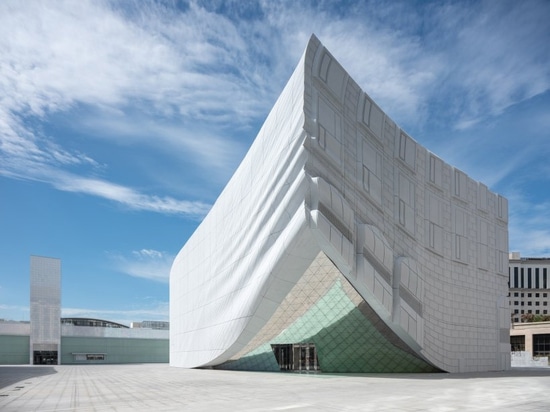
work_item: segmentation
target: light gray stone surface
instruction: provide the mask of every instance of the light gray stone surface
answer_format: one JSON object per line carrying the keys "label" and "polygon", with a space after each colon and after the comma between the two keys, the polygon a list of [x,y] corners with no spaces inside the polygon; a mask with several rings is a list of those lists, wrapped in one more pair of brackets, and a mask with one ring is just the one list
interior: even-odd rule
{"label": "light gray stone surface", "polygon": [[162,364],[142,365],[108,365],[8,366],[0,367],[0,410],[4,412],[16,411],[270,411],[550,411],[550,369],[513,369],[509,371],[488,373],[436,374],[406,374],[355,375],[301,374],[200,370],[175,368]]}
{"label": "light gray stone surface", "polygon": [[[209,212],[174,260],[170,276],[170,365],[189,368],[224,365],[256,338],[312,264],[318,264],[323,252],[392,333],[390,340],[396,335],[418,357],[447,372],[466,372],[504,370],[510,367],[510,313],[508,305],[508,201],[427,150],[391,120],[359,86],[316,37],[312,36],[295,70],[243,160]],[[318,300],[309,298],[291,303],[297,312],[306,313]],[[343,341],[338,346],[342,366],[355,358],[341,356],[350,345]],[[314,343],[319,354],[328,350],[326,344],[305,335],[306,342]],[[325,368],[321,355],[318,367]],[[347,312],[339,311],[342,320]],[[301,340],[283,343],[299,344]]]}

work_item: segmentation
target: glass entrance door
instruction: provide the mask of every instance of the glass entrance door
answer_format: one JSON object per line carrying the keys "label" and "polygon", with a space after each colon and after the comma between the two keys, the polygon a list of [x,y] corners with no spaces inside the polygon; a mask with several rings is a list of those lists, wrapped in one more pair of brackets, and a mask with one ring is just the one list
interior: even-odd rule
{"label": "glass entrance door", "polygon": [[58,352],[56,351],[34,351],[33,354],[33,364],[36,365],[45,365],[43,364],[52,365],[57,365],[58,363]]}
{"label": "glass entrance door", "polygon": [[271,346],[280,368],[283,371],[319,371],[319,367],[315,345],[314,343],[299,343],[297,344],[272,344]]}

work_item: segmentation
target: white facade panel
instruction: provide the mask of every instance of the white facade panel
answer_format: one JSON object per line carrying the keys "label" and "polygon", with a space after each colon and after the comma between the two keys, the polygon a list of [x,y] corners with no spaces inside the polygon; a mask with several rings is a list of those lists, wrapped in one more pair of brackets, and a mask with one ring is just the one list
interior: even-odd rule
{"label": "white facade panel", "polygon": [[[247,155],[209,213],[175,259],[170,276],[170,363],[177,367],[219,366],[242,355],[251,341],[257,342],[254,360],[263,359],[256,351],[267,344],[265,365],[271,363],[269,343],[257,338],[284,300],[291,309],[290,292],[322,252],[350,284],[345,294],[367,319],[380,319],[371,338],[381,334],[404,353],[445,371],[458,372],[502,369],[509,364],[509,351],[502,341],[502,314],[506,311],[507,279],[499,262],[507,244],[507,202],[479,185],[426,150],[394,124],[358,86],[314,36]],[[316,321],[307,308],[331,307],[328,296],[335,298],[337,289],[324,288],[327,298],[301,299],[293,317]],[[293,327],[285,324],[286,331],[270,331],[271,342],[288,335]],[[319,334],[335,325],[312,329],[320,343]],[[335,307],[347,311],[344,297]],[[498,198],[495,207],[487,203]],[[342,316],[339,323],[352,318]],[[456,345],[458,333],[462,344]]]}

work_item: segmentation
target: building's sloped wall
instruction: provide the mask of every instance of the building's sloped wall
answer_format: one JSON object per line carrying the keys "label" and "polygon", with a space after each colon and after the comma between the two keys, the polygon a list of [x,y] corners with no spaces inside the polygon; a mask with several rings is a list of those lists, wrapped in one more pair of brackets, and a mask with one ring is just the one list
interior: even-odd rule
{"label": "building's sloped wall", "polygon": [[[61,339],[61,364],[88,363],[110,363],[114,364],[133,363],[167,363],[169,360],[169,343],[168,339],[146,339],[124,338],[92,337],[67,337],[63,336]],[[75,360],[74,354],[104,354],[104,360],[99,360],[81,361]]]}
{"label": "building's sloped wall", "polygon": [[25,336],[15,335],[0,335],[0,365],[6,365],[29,364],[30,358],[30,340],[29,335]]}
{"label": "building's sloped wall", "polygon": [[[189,367],[237,364],[240,358],[254,358],[249,367],[275,368],[267,345],[278,339],[317,339],[319,359],[329,370],[351,371],[354,356],[373,359],[367,348],[373,341],[381,352],[385,339],[403,356],[389,356],[394,363],[385,363],[384,355],[368,365],[371,370],[405,370],[409,355],[423,365],[433,365],[445,371],[499,370],[509,367],[507,288],[507,201],[427,151],[405,133],[364,93],[314,36],[300,62],[241,165],[209,213],[174,261],[170,277],[171,365]],[[327,304],[338,295],[326,289],[327,305],[335,319],[320,323],[311,302],[296,301],[291,314],[296,323],[305,318],[309,322],[298,329],[291,324],[273,322],[273,316],[322,250],[346,280],[339,283],[345,288],[350,283],[361,299],[349,308]],[[372,341],[365,341],[356,333],[338,343],[337,353],[321,332],[326,331],[350,332],[350,325],[368,335]],[[364,315],[370,310],[385,327],[375,328],[382,336],[367,332],[374,318]],[[266,336],[262,330],[267,324],[278,325]],[[279,336],[283,330],[301,330],[291,336]],[[318,332],[304,332],[315,324]],[[368,364],[359,362],[363,371]]]}
{"label": "building's sloped wall", "polygon": [[[270,317],[275,309],[318,252],[318,245],[303,232],[308,228],[303,204],[309,183],[303,171],[306,154],[303,145],[303,103],[304,83],[302,65],[299,65],[274,107],[245,158],[207,216],[177,256],[172,267],[170,278],[170,361],[172,365],[190,367],[203,366],[222,362],[243,346]],[[294,259],[282,258],[293,253]]]}
{"label": "building's sloped wall", "polygon": [[[321,234],[334,245],[333,233],[339,233],[341,248],[324,249],[361,294],[402,338],[442,369],[450,371],[499,370],[509,366],[509,316],[507,308],[508,219],[507,200],[489,191],[486,186],[473,180],[425,149],[398,127],[349,76],[329,52],[314,37],[311,58],[306,60],[305,127],[308,137],[304,143],[311,154],[305,167],[307,173],[330,187],[330,197],[340,199],[335,203],[321,202],[325,212],[313,201],[310,207],[325,217]],[[349,259],[349,244],[354,250],[355,258]],[[345,217],[341,211],[350,210]]]}

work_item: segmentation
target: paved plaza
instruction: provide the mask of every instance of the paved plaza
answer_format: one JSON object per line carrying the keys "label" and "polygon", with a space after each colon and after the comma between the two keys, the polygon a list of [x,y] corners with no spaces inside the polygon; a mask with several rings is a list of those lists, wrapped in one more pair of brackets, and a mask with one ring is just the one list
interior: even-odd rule
{"label": "paved plaza", "polygon": [[341,375],[251,372],[243,372],[173,368],[165,364],[142,364],[136,365],[0,366],[0,410],[4,412],[13,411],[262,411],[526,411],[550,411],[550,368],[514,369],[508,372],[455,374],[385,374]]}

